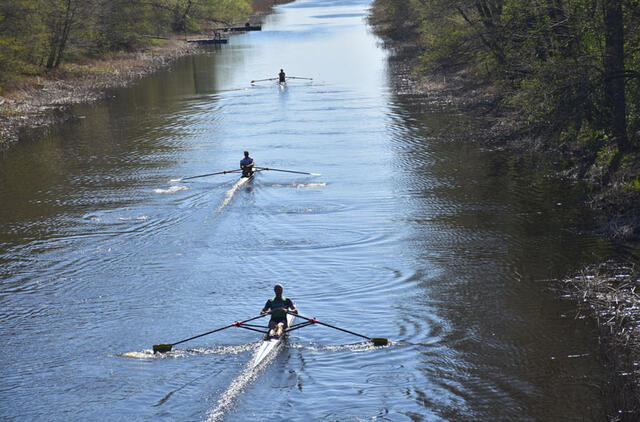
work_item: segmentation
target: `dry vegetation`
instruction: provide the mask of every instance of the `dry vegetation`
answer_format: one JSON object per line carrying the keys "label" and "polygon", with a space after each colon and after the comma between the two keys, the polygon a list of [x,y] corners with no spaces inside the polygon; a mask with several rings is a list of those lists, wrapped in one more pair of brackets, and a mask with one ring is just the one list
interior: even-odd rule
{"label": "dry vegetation", "polygon": [[584,314],[595,319],[599,328],[600,342],[610,375],[604,394],[609,399],[609,421],[640,421],[640,271],[632,264],[623,264],[608,262],[603,264],[586,268],[574,277],[562,281],[570,297],[579,302],[579,314]]}

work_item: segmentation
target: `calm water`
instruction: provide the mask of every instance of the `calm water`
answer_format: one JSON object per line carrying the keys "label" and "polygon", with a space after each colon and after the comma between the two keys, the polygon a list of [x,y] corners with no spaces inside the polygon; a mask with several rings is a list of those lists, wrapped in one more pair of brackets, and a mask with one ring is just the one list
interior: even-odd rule
{"label": "calm water", "polygon": [[[0,420],[82,421],[87,420],[243,421],[265,419],[350,421],[603,420],[600,390],[602,371],[596,360],[597,343],[589,323],[576,318],[572,305],[556,300],[547,280],[614,253],[610,245],[580,233],[589,215],[572,205],[579,193],[535,171],[536,163],[481,149],[456,134],[475,123],[463,115],[439,110],[420,97],[398,92],[401,77],[364,22],[370,2],[354,0],[305,0],[277,8],[261,31],[234,37],[227,47],[179,61],[170,71],[148,78],[98,104],[76,108],[74,121],[14,147],[0,158]],[[257,314],[278,281],[304,314],[374,337],[389,337],[391,346],[376,349],[345,333],[317,326],[294,332],[288,342],[258,373],[245,366],[258,345],[259,334],[234,328],[177,346],[170,355],[152,356],[152,344],[177,341]],[[272,172],[261,172],[251,184],[233,193],[235,174],[172,183],[175,178],[235,168],[247,148],[259,165],[322,173],[321,177]],[[291,76],[312,77],[314,82],[294,80],[284,89],[270,82],[250,85],[251,80],[275,76],[281,67]]]}

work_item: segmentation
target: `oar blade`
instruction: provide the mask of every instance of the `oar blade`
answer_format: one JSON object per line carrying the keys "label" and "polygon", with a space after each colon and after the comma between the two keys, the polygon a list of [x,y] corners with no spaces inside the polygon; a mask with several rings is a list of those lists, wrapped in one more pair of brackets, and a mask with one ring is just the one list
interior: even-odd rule
{"label": "oar blade", "polygon": [[163,353],[171,351],[173,345],[171,344],[160,344],[156,345],[153,345],[153,352],[156,353]]}
{"label": "oar blade", "polygon": [[388,344],[388,339],[384,338],[372,338],[370,339],[375,346],[384,346]]}

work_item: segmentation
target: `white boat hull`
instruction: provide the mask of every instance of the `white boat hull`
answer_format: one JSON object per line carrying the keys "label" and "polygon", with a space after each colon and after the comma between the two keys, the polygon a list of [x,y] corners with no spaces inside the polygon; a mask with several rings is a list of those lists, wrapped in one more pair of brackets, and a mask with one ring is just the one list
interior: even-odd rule
{"label": "white boat hull", "polygon": [[[273,338],[266,340],[262,341],[258,350],[256,353],[252,362],[252,368],[256,368],[278,345],[283,340],[287,333],[278,338]],[[287,318],[288,326],[291,327],[295,319],[293,315],[287,313]]]}
{"label": "white boat hull", "polygon": [[253,179],[255,175],[255,171],[248,177],[242,177],[225,193],[225,198],[216,211],[220,211],[228,205],[234,196],[237,191],[247,184]]}

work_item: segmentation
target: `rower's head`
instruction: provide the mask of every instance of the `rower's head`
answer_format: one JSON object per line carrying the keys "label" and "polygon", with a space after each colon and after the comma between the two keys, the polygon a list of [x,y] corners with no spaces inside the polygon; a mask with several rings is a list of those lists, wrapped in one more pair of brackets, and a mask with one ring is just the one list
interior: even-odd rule
{"label": "rower's head", "polygon": [[247,157],[249,157],[249,153],[246,149],[244,152],[244,156]]}
{"label": "rower's head", "polygon": [[280,69],[280,72],[283,72],[283,69]]}
{"label": "rower's head", "polygon": [[280,284],[276,284],[274,287],[274,291],[276,295],[277,296],[281,296],[283,292],[283,286]]}

